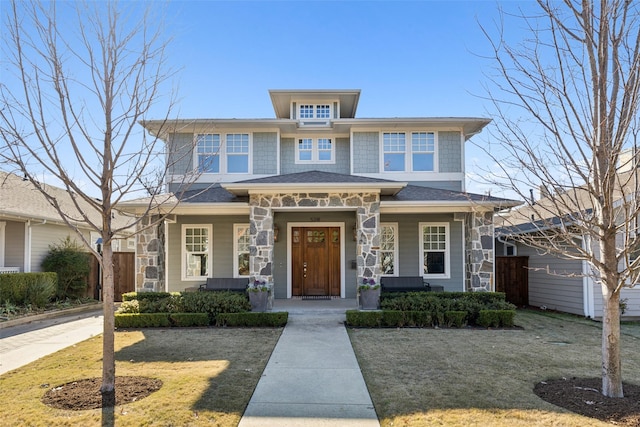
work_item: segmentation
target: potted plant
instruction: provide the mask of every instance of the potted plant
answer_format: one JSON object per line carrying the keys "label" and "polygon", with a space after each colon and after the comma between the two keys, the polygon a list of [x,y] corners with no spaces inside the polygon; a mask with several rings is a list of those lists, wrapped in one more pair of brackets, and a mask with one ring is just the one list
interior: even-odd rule
{"label": "potted plant", "polygon": [[267,311],[268,305],[269,296],[270,288],[265,281],[256,279],[248,285],[247,291],[248,293],[252,311],[262,312]]}
{"label": "potted plant", "polygon": [[360,301],[361,309],[366,310],[374,310],[379,308],[380,289],[380,285],[376,283],[375,279],[371,278],[363,278],[362,282],[358,288],[360,297]]}

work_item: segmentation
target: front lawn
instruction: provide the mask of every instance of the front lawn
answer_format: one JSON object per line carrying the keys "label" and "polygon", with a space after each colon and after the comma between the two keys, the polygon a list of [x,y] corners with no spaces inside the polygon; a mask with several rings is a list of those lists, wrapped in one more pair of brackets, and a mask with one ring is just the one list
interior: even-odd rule
{"label": "front lawn", "polygon": [[[349,334],[382,426],[430,426],[435,425],[458,426],[598,426],[611,425],[565,411],[540,399],[533,391],[534,384],[547,379],[572,376],[581,377],[600,377],[600,354],[601,333],[600,324],[574,316],[518,311],[515,323],[525,329],[484,330],[474,329],[350,329]],[[640,386],[640,323],[623,325],[623,380]]]}
{"label": "front lawn", "polygon": [[[116,407],[115,425],[233,426],[237,425],[283,329],[200,328],[196,329],[147,329],[140,331],[116,332],[116,367],[118,376],[142,376],[160,379],[163,384],[160,390],[139,401]],[[70,425],[97,426],[101,424],[101,409],[78,411],[55,409],[43,404],[40,399],[50,388],[76,380],[101,376],[102,337],[96,337],[41,359],[28,365],[0,376],[0,420],[10,420],[11,425],[50,426],[66,426]]]}

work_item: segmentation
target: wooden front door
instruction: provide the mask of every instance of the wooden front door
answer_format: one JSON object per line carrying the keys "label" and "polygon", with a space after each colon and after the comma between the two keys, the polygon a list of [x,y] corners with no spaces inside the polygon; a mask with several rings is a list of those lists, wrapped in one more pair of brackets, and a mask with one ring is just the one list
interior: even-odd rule
{"label": "wooden front door", "polygon": [[291,235],[292,243],[292,296],[340,296],[340,227],[293,227]]}

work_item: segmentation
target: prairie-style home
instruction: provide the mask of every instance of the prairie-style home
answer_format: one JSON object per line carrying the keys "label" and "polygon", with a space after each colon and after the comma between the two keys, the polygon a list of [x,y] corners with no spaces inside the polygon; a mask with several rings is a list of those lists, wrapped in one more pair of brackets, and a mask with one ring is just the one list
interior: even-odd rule
{"label": "prairie-style home", "polygon": [[[356,114],[361,90],[270,90],[275,119],[204,119],[143,122],[146,131],[165,140],[169,173],[167,192],[182,200],[168,220],[137,235],[137,289],[147,291],[180,291],[203,284],[208,277],[257,279],[272,284],[275,298],[318,297],[356,298],[358,284],[365,278],[379,283],[382,276],[422,276],[429,284],[441,286],[447,291],[494,290],[494,211],[519,204],[513,201],[465,192],[465,143],[487,125],[490,119],[469,117],[357,118]],[[119,206],[131,212],[140,212],[146,201],[138,200]],[[196,175],[198,180],[183,194],[180,184],[185,176]]]}

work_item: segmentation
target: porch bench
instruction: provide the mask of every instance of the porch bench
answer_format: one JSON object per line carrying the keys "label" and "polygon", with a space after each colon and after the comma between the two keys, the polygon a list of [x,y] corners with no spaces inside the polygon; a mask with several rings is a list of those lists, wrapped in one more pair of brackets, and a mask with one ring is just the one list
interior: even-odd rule
{"label": "porch bench", "polygon": [[427,282],[426,282],[422,276],[399,276],[395,277],[387,276],[381,278],[381,292],[417,292],[422,291],[427,292],[431,291],[436,292],[440,292],[444,291],[444,286],[432,286]]}
{"label": "porch bench", "polygon": [[242,292],[246,292],[248,284],[248,278],[207,278],[206,283],[199,286],[199,291],[223,291]]}

